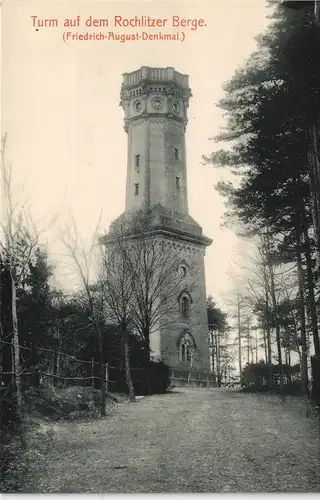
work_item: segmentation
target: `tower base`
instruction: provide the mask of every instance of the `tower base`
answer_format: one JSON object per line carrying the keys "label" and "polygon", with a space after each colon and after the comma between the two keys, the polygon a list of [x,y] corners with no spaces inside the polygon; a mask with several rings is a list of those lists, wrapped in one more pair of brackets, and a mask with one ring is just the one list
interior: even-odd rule
{"label": "tower base", "polygon": [[170,368],[170,383],[171,387],[217,387],[214,374],[210,372],[203,370],[183,370],[175,368]]}

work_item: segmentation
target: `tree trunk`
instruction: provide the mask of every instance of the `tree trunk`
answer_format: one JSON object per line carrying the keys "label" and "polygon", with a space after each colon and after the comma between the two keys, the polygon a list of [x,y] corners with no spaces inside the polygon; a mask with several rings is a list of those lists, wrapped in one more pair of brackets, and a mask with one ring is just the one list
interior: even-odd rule
{"label": "tree trunk", "polygon": [[11,305],[12,309],[12,320],[13,336],[14,358],[14,362],[15,384],[16,388],[17,410],[17,416],[21,424],[23,420],[23,399],[21,379],[20,368],[20,356],[19,335],[18,324],[17,309],[16,300],[17,302],[16,290],[16,286],[14,278],[11,273],[11,286],[12,296],[11,294],[12,301]]}
{"label": "tree trunk", "polygon": [[194,356],[191,357],[191,362],[190,364],[188,376],[187,383],[188,387],[190,386],[191,376],[193,375],[192,371],[193,373],[194,361]]}
{"label": "tree trunk", "polygon": [[310,147],[308,155],[308,166],[310,190],[312,211],[312,215],[316,250],[316,256],[318,279],[320,275],[320,193],[320,171],[318,155],[317,138],[317,126],[312,126],[309,131],[309,141]]}
{"label": "tree trunk", "polygon": [[100,415],[105,417],[106,413],[106,387],[105,372],[105,368],[103,352],[103,344],[102,333],[98,325],[94,325],[96,326],[96,331],[98,335],[99,347],[99,352],[100,356],[99,357],[100,361],[99,362],[100,384]]}
{"label": "tree trunk", "polygon": [[267,353],[268,375],[268,385],[269,389],[271,389],[273,384],[272,373],[272,358],[271,335],[271,331],[269,317],[270,317],[269,304],[268,282],[267,279],[266,271],[265,267],[263,267],[263,271],[265,284],[265,295],[266,317],[266,329],[267,349]]}
{"label": "tree trunk", "polygon": [[216,357],[217,375],[218,386],[220,389],[221,385],[221,380],[222,376],[221,372],[220,353],[220,335],[218,331],[217,331],[215,335],[216,337]]}
{"label": "tree trunk", "polygon": [[56,371],[56,356],[55,352],[52,352],[51,355],[51,363],[50,361],[51,367],[51,387],[54,389],[56,386],[56,379],[54,375],[55,375]]}
{"label": "tree trunk", "polygon": [[239,293],[238,291],[237,300],[237,306],[238,332],[238,346],[239,366],[239,374],[240,380],[241,382],[242,366],[242,354],[241,335],[241,325],[240,306],[240,300]]}
{"label": "tree trunk", "polygon": [[275,290],[274,271],[272,263],[270,261],[270,256],[269,241],[267,236],[265,243],[265,247],[267,262],[270,278],[270,293],[272,302],[276,335],[276,340],[278,357],[278,361],[280,372],[280,393],[283,400],[284,398],[284,378],[282,356],[281,345],[280,330],[280,326],[278,320],[278,307]]}
{"label": "tree trunk", "polygon": [[[302,258],[302,228],[305,223],[305,217],[303,203],[297,204],[294,216],[294,220],[296,239],[296,257],[297,261],[298,283],[299,309],[301,332],[301,345],[302,357],[301,374],[303,395],[309,395],[308,378],[308,354],[307,337],[306,324],[305,305],[306,303],[304,289],[304,274]],[[293,188],[298,185],[298,179],[294,178],[293,181]]]}
{"label": "tree trunk", "polygon": [[[60,351],[61,353],[62,343],[62,338],[61,333],[59,327],[57,329],[58,341],[58,345],[56,361],[56,373],[57,377],[60,377],[61,360]],[[56,378],[56,387],[61,387],[61,382],[59,378]]]}
{"label": "tree trunk", "polygon": [[133,385],[132,380],[130,366],[129,342],[129,337],[127,333],[125,332],[123,336],[124,342],[124,349],[125,367],[126,381],[129,392],[129,396],[130,402],[134,402],[135,400],[135,394]]}
{"label": "tree trunk", "polygon": [[289,347],[288,350],[288,364],[291,368],[291,351]]}
{"label": "tree trunk", "polygon": [[218,348],[219,350],[218,342],[218,338],[216,330],[214,334],[215,350],[215,362],[216,370],[217,382],[217,386],[220,387],[219,382],[220,378],[219,377],[219,357]]}
{"label": "tree trunk", "polygon": [[284,374],[283,369],[282,354],[281,347],[280,328],[278,323],[278,319],[276,319],[276,338],[278,357],[278,362],[280,370],[280,392],[283,397],[284,394]]}
{"label": "tree trunk", "polygon": [[211,352],[212,368],[213,376],[216,382],[215,365],[215,351],[214,338],[214,334],[211,330],[210,334],[211,340],[211,344],[212,348]]}
{"label": "tree trunk", "polygon": [[266,364],[268,364],[268,357],[267,342],[267,338],[266,331],[263,327],[262,331],[263,333],[263,344],[265,359]]}
{"label": "tree trunk", "polygon": [[303,285],[304,287],[303,272],[301,254],[298,248],[297,251],[298,276],[299,284],[299,308],[301,328],[301,344],[302,358],[301,356],[302,364],[301,369],[302,387],[304,395],[308,395],[309,391],[308,386],[308,352],[307,345],[306,326],[305,309],[304,290]]}
{"label": "tree trunk", "polygon": [[304,206],[302,206],[302,222],[304,241],[304,252],[306,260],[307,279],[308,295],[307,306],[310,314],[315,354],[318,357],[320,357],[320,347],[318,327],[317,308],[316,309],[315,292],[314,294],[315,289],[313,273],[312,266],[312,261],[310,249],[310,241],[308,233],[308,229],[306,221],[306,215]]}
{"label": "tree trunk", "polygon": [[249,320],[247,320],[247,360],[248,366],[250,363],[250,347],[251,349],[250,335]]}
{"label": "tree trunk", "polygon": [[150,334],[149,330],[148,330],[144,332],[144,352],[146,361],[149,362],[150,360]]}
{"label": "tree trunk", "polygon": [[288,373],[288,380],[290,384],[292,383],[292,379],[291,364],[291,360],[290,347],[288,347],[287,350],[287,357]]}
{"label": "tree trunk", "polygon": [[298,334],[296,322],[294,315],[295,314],[291,314],[292,322],[294,328],[295,344],[296,349],[299,357],[299,362],[301,367],[302,360],[301,362],[302,358],[301,350],[298,339]]}
{"label": "tree trunk", "polygon": [[94,371],[94,359],[92,356],[91,361],[91,377],[92,375],[91,384],[91,388],[94,389],[95,385],[95,381],[94,376],[95,372]]}
{"label": "tree trunk", "polygon": [[60,379],[57,377],[60,377],[60,362],[61,358],[60,356],[60,352],[59,349],[57,353],[56,366],[56,376],[57,374],[56,383],[56,387],[61,387],[61,384],[59,382]]}

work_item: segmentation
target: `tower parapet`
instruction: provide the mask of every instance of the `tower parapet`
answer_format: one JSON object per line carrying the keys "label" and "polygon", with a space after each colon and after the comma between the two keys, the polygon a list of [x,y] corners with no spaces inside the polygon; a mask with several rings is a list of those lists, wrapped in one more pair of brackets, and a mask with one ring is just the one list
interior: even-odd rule
{"label": "tower parapet", "polygon": [[164,68],[157,68],[143,67],[131,73],[124,73],[120,96],[120,105],[123,107],[125,115],[125,131],[128,132],[130,123],[139,119],[157,116],[163,116],[181,123],[185,132],[187,124],[187,109],[189,105],[189,100],[192,95],[189,86],[189,77],[176,71],[172,67]]}

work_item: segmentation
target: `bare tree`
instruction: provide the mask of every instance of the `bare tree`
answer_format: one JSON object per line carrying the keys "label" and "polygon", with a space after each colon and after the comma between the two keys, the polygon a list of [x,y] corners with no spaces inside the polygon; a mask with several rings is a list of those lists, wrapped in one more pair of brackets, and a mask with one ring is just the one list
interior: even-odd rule
{"label": "bare tree", "polygon": [[144,341],[146,355],[149,360],[150,353],[150,337],[160,326],[164,326],[177,321],[177,310],[178,306],[177,297],[183,292],[190,294],[197,280],[194,275],[192,263],[185,263],[182,248],[153,225],[152,217],[140,212],[132,217],[118,221],[117,225],[113,227],[109,235],[102,238],[102,243],[120,256],[127,273],[131,288],[130,302],[131,306],[131,320],[135,330]]}
{"label": "bare tree", "polygon": [[109,254],[103,253],[102,265],[100,283],[105,305],[105,313],[110,322],[116,324],[120,330],[124,346],[124,354],[126,381],[129,392],[129,398],[132,403],[135,399],[135,394],[131,376],[130,365],[129,339],[133,324],[132,319],[133,296],[134,290],[132,281],[131,270],[127,260],[123,258],[122,252],[118,253],[119,247],[116,245],[109,249]]}
{"label": "bare tree", "polygon": [[[100,412],[101,416],[105,416],[106,391],[105,368],[103,350],[103,335],[101,327],[101,319],[103,312],[104,306],[100,288],[97,284],[98,272],[98,229],[100,224],[101,214],[99,220],[88,247],[87,247],[79,236],[75,220],[71,215],[73,224],[64,229],[61,240],[65,246],[73,262],[85,294],[92,324],[98,340],[100,357],[99,361],[100,365]],[[94,268],[96,266],[96,273]]]}
{"label": "bare tree", "polygon": [[239,287],[237,290],[237,321],[238,341],[238,350],[239,370],[239,375],[241,381],[242,367],[242,343],[241,322],[241,300],[239,291]]}
{"label": "bare tree", "polygon": [[235,276],[236,284],[236,290],[231,291],[226,298],[226,304],[230,307],[233,312],[231,316],[234,320],[234,330],[236,331],[236,335],[234,341],[236,342],[238,354],[239,380],[241,380],[241,375],[243,368],[243,350],[244,346],[243,341],[246,337],[245,332],[245,317],[249,315],[250,305],[247,295],[246,285],[245,281],[240,279],[239,276]]}
{"label": "bare tree", "polygon": [[23,398],[21,380],[21,371],[19,337],[19,329],[17,309],[17,292],[19,287],[28,273],[28,266],[32,259],[39,240],[39,233],[36,229],[24,203],[20,200],[15,203],[13,199],[12,178],[12,168],[7,164],[5,156],[7,136],[6,133],[1,140],[1,177],[3,220],[1,224],[2,234],[2,238],[0,244],[4,260],[8,268],[10,276],[12,328],[14,370],[15,380],[18,418],[23,419]]}
{"label": "bare tree", "polygon": [[234,364],[236,356],[236,340],[230,341],[228,331],[226,337],[224,338],[224,342],[220,344],[220,358],[219,362],[220,366],[220,377],[221,383],[224,379],[225,384],[227,381],[227,374],[234,370]]}

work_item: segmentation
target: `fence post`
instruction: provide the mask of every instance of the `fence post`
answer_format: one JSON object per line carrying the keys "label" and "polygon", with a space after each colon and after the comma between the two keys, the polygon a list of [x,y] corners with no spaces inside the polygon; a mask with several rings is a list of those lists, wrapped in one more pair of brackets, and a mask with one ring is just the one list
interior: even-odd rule
{"label": "fence post", "polygon": [[51,384],[52,388],[55,388],[55,384],[56,385],[54,376],[55,374],[55,357],[54,352],[52,352],[51,357]]}
{"label": "fence post", "polygon": [[94,387],[94,359],[92,356],[91,365],[91,370],[92,382],[91,384],[93,390]]}
{"label": "fence post", "polygon": [[148,378],[148,392],[150,396],[152,394],[151,379],[151,375],[149,370],[147,370]]}
{"label": "fence post", "polygon": [[109,392],[109,376],[108,363],[106,363],[105,366],[105,378],[106,388],[106,392]]}

